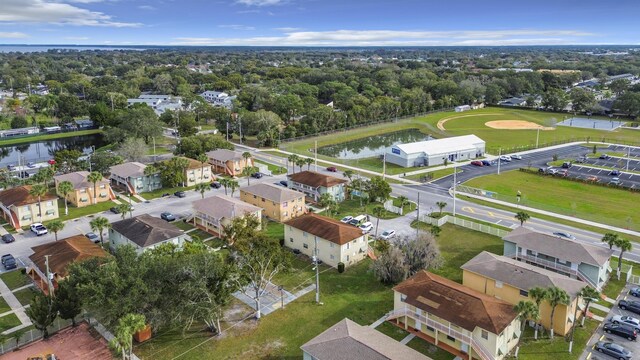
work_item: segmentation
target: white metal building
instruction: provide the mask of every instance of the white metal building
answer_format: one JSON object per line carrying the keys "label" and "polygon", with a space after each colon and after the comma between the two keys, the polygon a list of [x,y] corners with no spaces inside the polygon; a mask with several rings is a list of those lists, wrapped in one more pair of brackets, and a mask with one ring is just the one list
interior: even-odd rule
{"label": "white metal building", "polygon": [[469,105],[459,105],[461,106],[457,106],[453,109],[455,109],[455,112],[461,112],[471,110],[471,106]]}
{"label": "white metal building", "polygon": [[485,150],[485,141],[474,135],[465,135],[456,137],[446,138],[403,144],[394,145],[386,149],[386,161],[404,167],[426,166],[443,165],[446,158],[449,162],[473,159],[484,156]]}

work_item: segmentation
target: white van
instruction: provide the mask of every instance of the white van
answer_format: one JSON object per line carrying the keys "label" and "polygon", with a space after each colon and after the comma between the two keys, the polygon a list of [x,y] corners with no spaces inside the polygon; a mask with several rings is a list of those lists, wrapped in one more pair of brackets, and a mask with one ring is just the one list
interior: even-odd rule
{"label": "white van", "polygon": [[353,219],[349,221],[349,224],[353,226],[359,227],[362,223],[366,221],[366,216],[364,215],[360,215],[353,218]]}

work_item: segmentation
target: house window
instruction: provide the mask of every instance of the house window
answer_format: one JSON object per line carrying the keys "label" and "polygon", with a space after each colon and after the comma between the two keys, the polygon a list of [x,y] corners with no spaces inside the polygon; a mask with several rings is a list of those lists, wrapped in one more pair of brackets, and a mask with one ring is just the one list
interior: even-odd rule
{"label": "house window", "polygon": [[107,194],[106,193],[102,193],[98,196],[101,198],[106,198],[107,196]]}
{"label": "house window", "polygon": [[400,298],[402,302],[406,302],[405,301],[407,297],[405,294],[401,294],[401,297]]}
{"label": "house window", "polygon": [[293,243],[294,242],[293,238],[290,238],[290,242]]}
{"label": "house window", "polygon": [[307,233],[305,232],[303,232],[303,237],[307,237]]}
{"label": "house window", "polygon": [[105,189],[106,187],[105,183],[104,185],[103,183],[102,186],[101,184],[99,188],[101,189]]}
{"label": "house window", "polygon": [[453,337],[448,335],[447,338],[449,340],[454,342],[457,340]]}
{"label": "house window", "polygon": [[488,332],[484,330],[481,330],[481,335],[482,339],[488,340]]}
{"label": "house window", "polygon": [[330,259],[333,260],[334,260],[334,255],[330,255]]}
{"label": "house window", "polygon": [[346,260],[348,263],[349,259],[349,255],[346,256]]}
{"label": "house window", "polygon": [[331,242],[330,243],[330,247],[333,248],[335,244]]}
{"label": "house window", "polygon": [[524,297],[528,297],[528,291],[526,291],[521,289],[520,291],[520,295]]}
{"label": "house window", "polygon": [[46,204],[47,207],[49,207],[53,206],[53,201],[48,201]]}
{"label": "house window", "polygon": [[31,219],[31,215],[25,215],[21,218],[24,220],[29,220]]}
{"label": "house window", "polygon": [[[285,217],[287,217],[289,215],[287,211],[285,211],[283,215]],[[275,216],[275,211],[274,214]]]}
{"label": "house window", "polygon": [[82,193],[86,193],[88,191],[86,189],[82,189],[78,192]]}
{"label": "house window", "polygon": [[53,210],[47,210],[45,214],[48,215],[52,215],[56,212]]}
{"label": "house window", "polygon": [[306,244],[303,244],[303,247],[306,249],[308,249],[308,244],[304,243]]}
{"label": "house window", "polygon": [[350,242],[346,244],[346,249],[349,250],[350,248]]}
{"label": "house window", "polygon": [[283,207],[286,207],[284,208],[288,207],[288,202],[284,202],[283,205]]}
{"label": "house window", "polygon": [[502,288],[503,286],[503,282],[499,281],[496,281],[495,283],[495,287],[498,288]]}
{"label": "house window", "polygon": [[24,206],[23,209],[23,211],[29,211],[29,206]]}
{"label": "house window", "polygon": [[435,332],[435,329],[434,328],[430,326],[426,326],[427,329],[432,332]]}

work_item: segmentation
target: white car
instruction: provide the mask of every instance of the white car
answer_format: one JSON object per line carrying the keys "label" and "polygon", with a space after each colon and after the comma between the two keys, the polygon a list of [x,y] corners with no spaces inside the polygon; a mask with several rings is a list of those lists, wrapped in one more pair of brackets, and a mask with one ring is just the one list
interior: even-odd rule
{"label": "white car", "polygon": [[518,154],[514,154],[510,156],[513,159],[518,160],[522,160],[522,156]]}
{"label": "white car", "polygon": [[41,223],[35,223],[30,226],[30,230],[38,236],[40,236],[48,233],[48,231],[46,227]]}
{"label": "white car", "polygon": [[373,228],[373,224],[370,222],[366,222],[359,226],[363,234],[369,233],[372,229]]}
{"label": "white car", "polygon": [[353,216],[347,216],[343,217],[340,221],[343,223],[349,223],[353,218]]}
{"label": "white car", "polygon": [[500,161],[503,161],[508,162],[512,161],[512,160],[511,156],[507,155],[502,155],[499,157]]}
{"label": "white car", "polygon": [[636,318],[628,316],[615,315],[610,318],[610,321],[615,324],[625,324],[630,326],[634,328],[638,331],[640,331],[640,320]]}
{"label": "white car", "polygon": [[395,230],[384,230],[380,236],[380,238],[384,240],[388,240],[394,237],[396,234]]}

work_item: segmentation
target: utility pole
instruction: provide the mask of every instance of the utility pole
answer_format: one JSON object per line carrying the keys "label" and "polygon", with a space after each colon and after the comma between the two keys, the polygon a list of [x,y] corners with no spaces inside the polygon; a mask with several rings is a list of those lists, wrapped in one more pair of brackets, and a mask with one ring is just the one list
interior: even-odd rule
{"label": "utility pole", "polygon": [[156,150],[155,137],[152,137],[153,141],[153,157],[155,163],[156,160]]}
{"label": "utility pole", "polygon": [[315,141],[314,150],[315,163],[314,167],[315,165],[315,169],[316,173],[318,171],[317,164],[317,140]]}
{"label": "utility pole", "polygon": [[319,277],[318,253],[317,240],[317,236],[314,236],[315,241],[314,258],[314,262],[316,273],[316,303],[321,305],[320,300]]}
{"label": "utility pole", "polygon": [[501,158],[501,149],[500,147],[499,152],[498,165],[497,172],[498,176],[500,173],[500,169],[501,161],[500,156]]}
{"label": "utility pole", "polygon": [[420,217],[420,191],[418,191],[417,211],[417,221],[418,223],[416,227],[416,236],[420,235],[419,234],[419,230],[420,226],[419,227]]}
{"label": "utility pole", "polygon": [[626,169],[628,172],[629,168],[630,152],[630,146],[628,146],[627,160]]}
{"label": "utility pole", "polygon": [[538,126],[537,130],[536,143],[536,149],[538,148],[539,142],[539,137],[540,129]]}
{"label": "utility pole", "polygon": [[46,275],[47,284],[49,293],[49,296],[53,296],[53,287],[51,282],[51,278],[49,266],[49,256],[51,255],[45,255]]}
{"label": "utility pole", "polygon": [[386,167],[386,149],[383,155],[383,174],[382,172],[383,181],[385,179]]}
{"label": "utility pole", "polygon": [[453,215],[455,218],[456,214],[456,195],[457,177],[457,168],[454,163],[454,175],[453,194]]}

